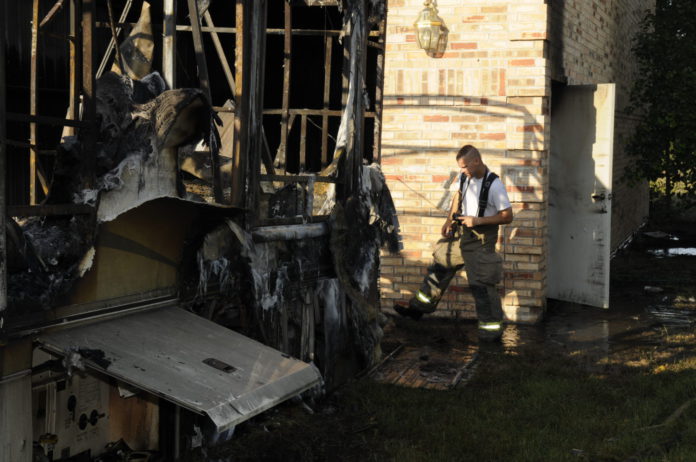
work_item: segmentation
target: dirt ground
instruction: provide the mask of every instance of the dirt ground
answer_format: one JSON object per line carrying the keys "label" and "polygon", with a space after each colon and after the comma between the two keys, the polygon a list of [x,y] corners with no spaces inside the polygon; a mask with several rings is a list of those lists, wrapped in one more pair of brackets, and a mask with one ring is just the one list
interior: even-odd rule
{"label": "dirt ground", "polygon": [[[551,301],[544,322],[534,326],[507,325],[501,346],[479,350],[473,323],[461,320],[408,320],[392,318],[382,347],[386,355],[407,341],[447,355],[448,347],[464,353],[459,364],[442,366],[442,357],[419,354],[413,357],[422,383],[450,384],[456,372],[463,371],[452,391],[420,390],[420,395],[407,387],[381,384],[379,369],[323,397],[289,402],[237,427],[234,438],[220,447],[188,455],[186,460],[257,461],[470,460],[695,460],[681,454],[675,434],[682,435],[689,429],[658,434],[655,441],[632,437],[616,447],[617,438],[598,438],[596,434],[572,442],[572,435],[557,435],[558,447],[548,448],[548,459],[516,440],[496,452],[482,452],[481,446],[493,445],[495,441],[457,441],[443,432],[442,441],[458,447],[457,452],[438,451],[430,453],[427,442],[423,446],[416,441],[434,429],[431,419],[448,418],[453,400],[472,403],[486,399],[480,390],[491,390],[493,381],[500,391],[514,390],[516,401],[524,400],[527,371],[539,374],[536,389],[549,385],[549,396],[564,384],[543,384],[544,375],[567,379],[571,390],[574,383],[601,383],[598,389],[578,390],[577,395],[602,393],[607,383],[612,404],[632,390],[668,390],[663,371],[671,371],[677,378],[694,368],[696,338],[693,327],[696,316],[696,225],[680,222],[666,227],[644,227],[630,246],[620,251],[612,261],[610,309],[604,310]],[[691,391],[689,374],[685,390],[678,390],[653,405],[660,410],[646,409],[627,419],[620,416],[627,410],[618,410],[616,423],[598,398],[599,415],[605,412],[610,431],[622,432],[645,421],[661,429],[682,418],[679,406]],[[560,415],[560,426],[572,428],[588,416]],[[629,407],[648,400],[636,395],[626,399]],[[525,422],[525,406],[516,404],[517,418]],[[464,421],[461,433],[477,434]],[[506,449],[521,454],[518,459],[503,455]],[[395,408],[388,412],[380,408],[381,403]],[[436,379],[429,380],[428,372],[436,373]],[[425,413],[414,404],[429,407]],[[564,411],[582,413],[582,408]],[[583,441],[587,447],[573,447]],[[497,419],[505,419],[508,409]],[[532,402],[530,410],[540,405]]]}

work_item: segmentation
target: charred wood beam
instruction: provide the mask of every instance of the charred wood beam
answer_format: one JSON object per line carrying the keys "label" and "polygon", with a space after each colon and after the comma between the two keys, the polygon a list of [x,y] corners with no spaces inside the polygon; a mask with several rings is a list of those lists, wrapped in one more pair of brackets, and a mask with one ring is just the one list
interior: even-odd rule
{"label": "charred wood beam", "polygon": [[235,35],[236,46],[235,53],[236,85],[235,94],[237,99],[236,104],[234,134],[234,147],[232,161],[231,200],[231,206],[244,207],[244,197],[247,163],[246,153],[248,144],[247,128],[249,107],[249,98],[247,94],[249,90],[249,73],[247,68],[250,64],[249,47],[248,43],[249,37],[244,32],[248,27],[249,16],[245,13],[247,9],[244,0],[236,0],[235,11],[235,19],[236,29],[241,32]]}
{"label": "charred wood beam", "polygon": [[[343,112],[339,110],[323,109],[289,109],[289,113],[291,117],[294,115],[319,116],[327,115],[330,116],[342,116]],[[263,114],[270,115],[282,115],[284,109],[265,109]],[[365,112],[365,117],[375,117],[375,112]]]}
{"label": "charred wood beam", "polygon": [[[96,27],[106,26],[110,28],[116,27],[115,35],[112,32],[112,37],[102,58],[99,67],[97,71],[96,78],[99,78],[104,72],[111,56],[111,54],[116,47],[117,55],[120,51],[117,46],[117,38],[121,31],[121,28],[127,24],[124,22],[131,8],[133,0],[127,0],[124,6],[118,21],[117,23],[113,23],[110,21],[109,23],[95,22]],[[119,68],[123,69],[120,65]],[[135,26],[135,23],[131,24]]]}
{"label": "charred wood beam", "polygon": [[[7,200],[6,193],[7,189],[6,158],[7,151],[6,138],[6,98],[5,51],[5,34],[0,32],[0,63],[4,63],[0,67],[0,332],[3,332],[4,318],[4,313],[7,307],[7,274],[6,241],[6,208]],[[5,24],[4,8],[0,8],[0,24]]]}
{"label": "charred wood beam", "polygon": [[77,120],[64,119],[55,117],[35,115],[31,115],[7,112],[6,117],[8,121],[19,122],[25,122],[57,126],[86,127],[88,126],[88,122],[84,122]]}
{"label": "charred wood beam", "polygon": [[[79,119],[80,93],[80,82],[81,54],[79,51],[81,48],[81,37],[79,33],[79,19],[81,16],[80,0],[70,0],[69,25],[69,34],[71,38],[69,45],[69,105],[66,118],[75,121]],[[71,136],[75,134],[75,127],[71,126],[67,124],[63,124],[63,136]]]}
{"label": "charred wood beam", "polygon": [[95,182],[96,148],[96,82],[94,68],[95,57],[94,38],[95,8],[95,0],[83,0],[82,7],[82,93],[83,119],[86,125],[82,130],[85,161],[89,175],[86,181],[86,187],[92,187]]}
{"label": "charred wood beam", "polygon": [[299,240],[324,236],[330,234],[330,228],[327,222],[280,226],[268,226],[252,229],[252,237],[255,242],[269,242],[280,241]]}
{"label": "charred wood beam", "polygon": [[[208,101],[212,106],[212,100],[206,59],[203,44],[200,19],[196,0],[188,0],[189,15],[192,26],[192,32],[198,71],[200,85],[206,95]],[[221,204],[224,200],[221,184],[219,153],[214,149],[210,149],[211,159],[211,170],[213,178],[213,195],[216,202]]]}
{"label": "charred wood beam", "polygon": [[318,183],[338,183],[337,179],[332,177],[325,177],[310,175],[260,175],[260,181],[276,182],[295,183],[309,183],[310,181]]}
{"label": "charred wood beam", "polygon": [[176,88],[176,30],[177,0],[164,0],[163,8],[164,12],[163,25],[163,50],[162,61],[163,76],[170,89]]}
{"label": "charred wood beam", "polygon": [[117,29],[115,25],[115,21],[113,13],[113,9],[111,0],[107,0],[107,5],[110,27],[112,35],[112,39],[115,44],[116,55],[118,66],[121,73],[125,72],[124,62],[118,42],[118,33]]}
{"label": "charred wood beam", "polygon": [[256,218],[260,169],[260,162],[263,146],[263,95],[266,34],[267,0],[236,0],[236,25],[240,33],[236,34],[236,84],[237,110],[235,114],[235,147],[233,158],[232,205],[246,208],[248,212],[246,223],[248,228]]}
{"label": "charred wood beam", "polygon": [[[208,26],[212,27],[211,36],[226,77],[233,99],[236,99],[236,86],[233,74],[228,61],[217,32],[215,32],[215,28],[212,17],[209,11],[206,11],[203,18]],[[262,159],[267,172],[274,174],[274,170],[273,161],[265,132],[264,130],[263,136],[264,148],[262,151]],[[225,112],[234,112],[234,109],[223,107],[219,109]],[[214,110],[218,110],[218,108],[214,106]]]}
{"label": "charred wood beam", "polygon": [[[383,107],[384,68],[385,63],[386,23],[387,19],[385,13],[385,17],[380,22],[378,28],[380,35],[378,39],[378,51],[376,67],[376,83],[374,107],[375,111],[374,123],[373,150],[373,161],[381,164],[381,137],[382,129]],[[368,45],[372,43],[368,40]]]}
{"label": "charred wood beam", "polygon": [[304,173],[306,166],[306,146],[307,124],[307,115],[302,115],[301,118],[300,148],[299,171]]}
{"label": "charred wood beam", "polygon": [[202,40],[200,17],[199,16],[196,0],[187,0],[189,13],[189,17],[191,22],[193,40],[198,70],[198,75],[201,89],[204,91],[210,104],[212,104],[209,81],[208,77],[207,64],[205,58],[205,53]]}
{"label": "charred wood beam", "polygon": [[[342,30],[304,29],[291,29],[292,35],[305,36],[317,36],[323,38],[327,36],[341,36]],[[201,32],[215,32],[219,34],[237,34],[237,27],[222,27],[200,26]],[[265,32],[269,35],[285,35],[285,29],[277,28],[268,28]],[[192,26],[181,25],[176,25],[176,32],[192,32]],[[116,23],[116,27],[135,26],[135,22],[125,22],[121,21]],[[96,27],[106,28],[110,27],[108,22],[100,21],[96,23]],[[371,31],[369,34],[370,37],[378,37],[378,31]],[[159,26],[153,24],[153,29],[157,29]]]}
{"label": "charred wood beam", "polygon": [[[30,86],[30,101],[29,108],[31,117],[37,115],[37,77],[38,43],[39,11],[40,4],[39,0],[33,0],[31,36]],[[37,190],[36,186],[37,170],[37,161],[38,155],[35,147],[30,148],[29,171],[29,203],[33,205],[37,203]],[[33,120],[30,124],[30,133],[29,142],[31,146],[36,146],[37,140],[37,125]]]}
{"label": "charred wood beam", "polygon": [[94,207],[83,204],[52,204],[50,205],[36,205],[32,206],[12,205],[6,207],[7,212],[7,216],[18,217],[45,216],[61,216],[80,215],[93,214],[95,211]]}
{"label": "charred wood beam", "polygon": [[342,122],[345,135],[345,145],[346,155],[345,169],[341,176],[345,186],[338,191],[338,200],[343,202],[360,188],[361,175],[359,174],[362,163],[364,147],[364,104],[363,91],[366,68],[367,28],[367,20],[365,16],[367,9],[366,0],[360,0],[350,5],[350,10],[345,13],[348,15],[347,22],[349,40],[344,40],[343,94],[344,101],[343,106],[346,113]]}
{"label": "charred wood beam", "polygon": [[259,229],[271,226],[304,225],[310,223],[322,223],[330,221],[330,215],[315,215],[317,216],[299,217],[284,217],[260,219],[256,224],[256,229]]}
{"label": "charred wood beam", "polygon": [[57,0],[53,7],[49,11],[41,21],[38,28],[41,28],[48,24],[62,8],[65,0]]}
{"label": "charred wood beam", "polygon": [[[284,48],[283,71],[282,105],[280,142],[274,165],[283,172],[286,168],[287,158],[287,146],[289,130],[289,113],[290,85],[292,57],[292,9],[289,3],[285,1],[284,6]],[[303,169],[301,164],[300,169]]]}
{"label": "charred wood beam", "polygon": [[[324,78],[323,107],[324,110],[328,112],[330,100],[330,90],[332,67],[332,59],[333,37],[326,36],[325,43],[324,70],[325,71]],[[328,133],[329,129],[328,122],[328,113],[322,113],[321,158],[321,166],[322,168],[328,164]]]}
{"label": "charred wood beam", "polygon": [[[23,142],[10,139],[6,139],[5,142],[8,146],[18,147],[19,148],[30,149],[34,147],[39,148],[35,145],[32,145],[27,142]],[[56,156],[56,149],[38,149],[37,151],[39,155]]]}
{"label": "charred wood beam", "polygon": [[212,17],[209,11],[204,12],[204,20],[207,25],[213,29],[210,33],[215,48],[232,95],[234,98],[235,88],[235,84],[233,74],[223,49],[218,33],[214,30],[215,28]]}
{"label": "charred wood beam", "polygon": [[246,222],[250,223],[257,219],[257,215],[259,196],[259,185],[260,167],[263,149],[263,142],[264,134],[263,130],[264,82],[265,75],[267,14],[268,0],[252,0],[251,5],[251,33],[250,50],[251,64],[249,84],[250,88],[248,95],[251,99],[249,107],[249,144],[248,185],[246,206],[250,213]]}
{"label": "charred wood beam", "polygon": [[306,6],[313,7],[339,6],[341,0],[293,0],[292,4],[302,4]]}

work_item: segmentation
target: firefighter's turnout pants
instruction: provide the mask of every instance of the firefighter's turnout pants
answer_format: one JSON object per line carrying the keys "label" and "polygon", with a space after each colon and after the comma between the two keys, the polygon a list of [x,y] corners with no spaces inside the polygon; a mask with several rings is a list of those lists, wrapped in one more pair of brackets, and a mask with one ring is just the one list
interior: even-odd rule
{"label": "firefighter's turnout pants", "polygon": [[473,229],[461,226],[455,226],[453,237],[441,239],[436,245],[433,255],[433,262],[428,268],[428,272],[420,289],[410,303],[411,307],[426,313],[433,312],[452,279],[460,269],[464,266],[475,304],[480,329],[494,334],[500,331],[503,314],[500,297],[495,287],[502,277],[502,259],[495,251],[498,234],[498,225],[487,225]]}

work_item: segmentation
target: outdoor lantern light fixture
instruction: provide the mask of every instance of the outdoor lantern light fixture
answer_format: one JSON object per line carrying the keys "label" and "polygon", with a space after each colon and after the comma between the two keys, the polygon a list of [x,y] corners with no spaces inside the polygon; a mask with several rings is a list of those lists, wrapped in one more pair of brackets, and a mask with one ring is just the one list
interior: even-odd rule
{"label": "outdoor lantern light fixture", "polygon": [[418,18],[414,24],[418,44],[430,57],[441,57],[444,53],[446,48],[448,31],[442,20],[438,15],[438,11],[436,7],[436,2],[432,0],[427,0],[423,3],[425,7],[420,13]]}

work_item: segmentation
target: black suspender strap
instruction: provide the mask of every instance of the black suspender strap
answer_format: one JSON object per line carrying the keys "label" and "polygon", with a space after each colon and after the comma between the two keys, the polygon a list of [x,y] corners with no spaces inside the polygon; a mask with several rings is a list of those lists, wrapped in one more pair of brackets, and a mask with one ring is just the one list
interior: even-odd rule
{"label": "black suspender strap", "polygon": [[483,217],[487,206],[489,193],[491,185],[498,177],[498,175],[492,172],[486,171],[479,196],[478,210],[477,217]]}
{"label": "black suspender strap", "polygon": [[[479,195],[477,217],[483,217],[487,206],[490,188],[492,184],[499,176],[487,169],[486,170]],[[470,181],[463,173],[461,176],[460,183],[461,201],[465,201],[465,197]]]}

